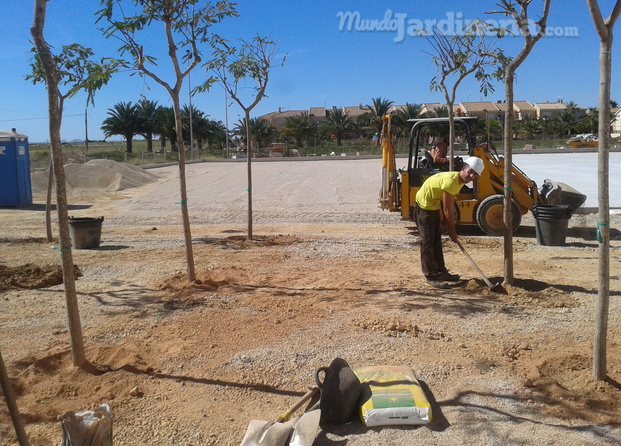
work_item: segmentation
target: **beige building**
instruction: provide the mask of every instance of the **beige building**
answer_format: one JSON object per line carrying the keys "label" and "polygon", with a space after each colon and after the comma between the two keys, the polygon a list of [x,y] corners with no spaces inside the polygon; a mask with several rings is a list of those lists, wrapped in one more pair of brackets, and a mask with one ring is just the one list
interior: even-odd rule
{"label": "beige building", "polygon": [[515,112],[514,118],[518,120],[533,120],[537,119],[537,111],[533,104],[532,104],[527,101],[519,100],[521,101],[514,101],[514,114]]}
{"label": "beige building", "polygon": [[547,101],[540,103],[535,103],[534,106],[537,112],[537,118],[542,119],[548,119],[559,118],[564,110],[566,109],[566,104],[563,103],[562,100],[555,102],[551,102]]}
{"label": "beige building", "polygon": [[[283,127],[287,118],[297,116],[303,113],[308,113],[310,114],[309,110],[286,110],[284,111],[279,107],[278,111],[272,112],[262,116],[259,118],[269,122],[270,126],[271,126],[279,130]],[[325,116],[325,109],[322,107],[314,107],[310,110],[314,110],[318,113],[323,113],[323,116]]]}
{"label": "beige building", "polygon": [[[328,109],[324,107],[312,107],[307,110],[288,110],[284,111],[280,108],[276,111],[260,116],[260,119],[270,122],[270,125],[280,131],[284,126],[287,118],[301,115],[304,113],[308,113],[312,121],[318,123],[325,122]],[[347,106],[342,108],[344,111],[349,113],[349,118],[356,120],[361,115],[368,111],[363,104],[359,104],[356,106]],[[338,108],[334,105],[331,110],[335,110]]]}
{"label": "beige building", "polygon": [[431,115],[435,114],[435,110],[440,108],[445,107],[444,104],[440,103],[422,103],[421,106],[420,114],[423,115],[427,114],[431,114]]}
{"label": "beige building", "polygon": [[[513,106],[513,116],[515,120],[528,120],[546,118],[559,118],[568,105],[559,99],[555,102],[548,102],[533,103],[523,100],[515,100]],[[467,116],[475,116],[480,119],[503,120],[506,112],[506,106],[504,101],[482,101],[478,102],[461,102],[454,105],[454,111],[456,115]],[[259,117],[269,122],[272,127],[281,130],[287,118],[300,115],[307,112],[313,121],[319,123],[325,121],[328,110],[324,107],[312,107],[308,110],[289,110],[285,111],[279,110]],[[361,115],[367,112],[367,105],[359,104],[355,106],[346,106],[341,109],[349,113],[349,117],[355,120]],[[420,113],[422,115],[427,114],[431,115],[435,114],[435,110],[446,106],[441,103],[422,103]],[[621,133],[621,113],[617,110],[615,122],[617,126],[615,131]],[[578,106],[578,117],[584,116],[586,109]],[[394,105],[391,110],[405,109],[406,105]],[[334,105],[333,110],[338,109]]]}
{"label": "beige building", "polygon": [[455,110],[456,114],[464,116],[475,116],[481,119],[498,120],[502,114],[504,116],[504,109],[498,107],[503,105],[502,103],[498,104],[491,101],[484,101],[480,102],[463,102],[459,103],[457,109]]}
{"label": "beige building", "polygon": [[[356,120],[360,116],[368,112],[368,110],[365,105],[361,104],[356,105],[358,106],[349,106],[343,107],[343,111],[349,113],[348,117],[351,119]],[[334,110],[338,107],[334,106],[333,108]]]}

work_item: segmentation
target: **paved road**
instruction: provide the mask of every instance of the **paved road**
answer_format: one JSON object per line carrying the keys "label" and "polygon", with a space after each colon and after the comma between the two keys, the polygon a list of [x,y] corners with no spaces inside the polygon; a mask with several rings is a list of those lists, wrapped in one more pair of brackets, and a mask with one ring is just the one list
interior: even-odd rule
{"label": "paved road", "polygon": [[[543,180],[547,178],[565,183],[576,189],[588,197],[583,207],[598,207],[598,194],[597,153],[547,153],[545,154],[514,154],[512,162],[517,166],[539,185],[543,184]],[[611,208],[621,208],[621,152],[610,153],[610,171],[609,178],[610,204]]]}

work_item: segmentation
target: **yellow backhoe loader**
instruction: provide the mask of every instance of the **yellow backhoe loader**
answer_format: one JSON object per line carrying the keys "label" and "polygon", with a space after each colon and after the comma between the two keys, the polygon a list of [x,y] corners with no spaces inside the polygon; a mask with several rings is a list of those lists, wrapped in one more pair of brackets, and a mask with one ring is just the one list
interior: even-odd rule
{"label": "yellow backhoe loader", "polygon": [[[424,148],[424,141],[432,135],[448,134],[448,118],[428,118],[408,120],[411,127],[407,167],[397,170],[394,147],[394,138],[391,116],[384,116],[381,140],[383,157],[382,162],[382,186],[380,190],[380,208],[395,212],[401,212],[402,218],[411,220],[416,194],[426,179],[442,170],[448,170],[448,164],[441,166],[434,165],[432,158]],[[485,168],[481,176],[472,183],[465,185],[455,199],[455,220],[458,225],[477,225],[488,235],[496,236],[504,234],[503,212],[504,208],[504,158],[486,144],[475,145],[473,131],[477,117],[454,117],[456,133],[467,145],[468,156],[477,156],[483,160]],[[561,187],[548,183],[539,191],[535,182],[513,164],[512,171],[512,228],[514,232],[520,225],[522,216],[532,209],[535,204],[568,204],[574,211],[584,203],[587,197],[561,183]],[[463,166],[463,159],[455,156],[453,169],[458,170]],[[549,192],[554,189],[565,189],[562,193],[553,195],[554,200],[549,200]]]}

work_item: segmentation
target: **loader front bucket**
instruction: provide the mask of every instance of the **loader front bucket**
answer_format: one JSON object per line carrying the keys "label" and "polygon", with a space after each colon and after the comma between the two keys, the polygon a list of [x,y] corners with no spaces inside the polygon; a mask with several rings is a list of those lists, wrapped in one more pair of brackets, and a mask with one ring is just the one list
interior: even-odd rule
{"label": "loader front bucket", "polygon": [[562,182],[555,182],[549,179],[545,179],[543,184],[540,188],[540,195],[546,199],[546,203],[552,205],[568,205],[571,209],[572,214],[583,205],[587,197],[575,189]]}

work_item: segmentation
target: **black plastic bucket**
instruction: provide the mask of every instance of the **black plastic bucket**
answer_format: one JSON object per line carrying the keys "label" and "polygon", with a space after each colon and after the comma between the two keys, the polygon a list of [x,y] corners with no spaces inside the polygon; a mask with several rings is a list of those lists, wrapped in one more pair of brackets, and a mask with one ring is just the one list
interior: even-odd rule
{"label": "black plastic bucket", "polygon": [[75,249],[88,249],[99,248],[100,243],[102,223],[105,217],[101,216],[102,217],[94,218],[85,217],[79,218],[69,217],[68,221],[69,225],[70,233],[72,244]]}
{"label": "black plastic bucket", "polygon": [[539,245],[555,246],[561,246],[565,244],[569,220],[572,214],[572,208],[568,205],[540,205],[538,204],[533,207],[532,211],[535,218],[536,235]]}

